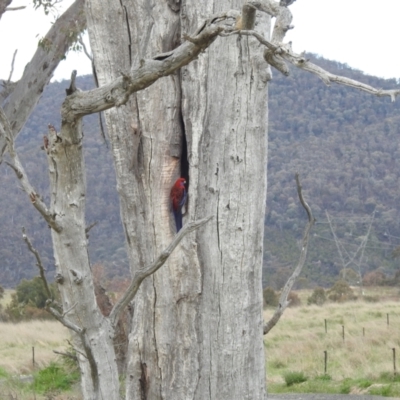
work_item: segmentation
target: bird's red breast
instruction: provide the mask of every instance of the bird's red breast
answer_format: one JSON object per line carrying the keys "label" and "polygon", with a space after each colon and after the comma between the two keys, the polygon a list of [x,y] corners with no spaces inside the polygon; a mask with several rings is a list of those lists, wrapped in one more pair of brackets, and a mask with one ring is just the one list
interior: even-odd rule
{"label": "bird's red breast", "polygon": [[186,187],[185,189],[186,180],[183,178],[178,178],[174,185],[173,186],[170,193],[170,197],[172,202],[172,206],[175,211],[179,209],[184,205],[186,198]]}

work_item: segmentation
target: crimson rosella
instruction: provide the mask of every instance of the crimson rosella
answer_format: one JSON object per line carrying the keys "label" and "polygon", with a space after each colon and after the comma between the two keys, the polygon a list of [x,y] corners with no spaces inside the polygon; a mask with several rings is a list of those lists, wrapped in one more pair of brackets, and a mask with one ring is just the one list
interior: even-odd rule
{"label": "crimson rosella", "polygon": [[186,201],[187,196],[186,187],[185,189],[186,180],[183,178],[178,178],[171,190],[170,195],[171,200],[172,204],[172,208],[176,225],[177,233],[182,227],[182,208]]}

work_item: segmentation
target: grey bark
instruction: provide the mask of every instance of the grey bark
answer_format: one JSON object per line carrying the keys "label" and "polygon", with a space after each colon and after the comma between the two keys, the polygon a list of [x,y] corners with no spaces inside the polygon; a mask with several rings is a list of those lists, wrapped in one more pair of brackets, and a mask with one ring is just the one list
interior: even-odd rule
{"label": "grey bark", "polygon": [[[268,74],[259,45],[249,38],[231,37],[215,43],[191,65],[181,70],[180,75],[158,81],[152,86],[137,94],[122,107],[107,111],[106,119],[113,150],[121,208],[132,272],[136,270],[137,260],[141,264],[151,261],[160,249],[169,242],[174,232],[170,215],[168,195],[174,180],[179,176],[180,160],[170,150],[170,143],[185,132],[188,142],[189,180],[189,199],[185,221],[214,215],[215,219],[200,231],[184,240],[165,267],[143,283],[135,300],[129,345],[126,399],[216,399],[263,399],[265,395],[265,374],[262,329],[261,263],[266,181],[266,124],[267,120],[266,89]],[[156,53],[166,53],[173,48],[178,26],[182,24],[184,33],[192,34],[210,13],[241,7],[239,3],[185,3],[177,16],[166,3],[150,5],[146,2],[137,1],[109,6],[107,20],[103,19],[104,2],[88,1],[88,24],[96,69],[100,85],[107,85],[121,73],[141,65],[141,61]],[[259,22],[259,27],[266,32],[266,23]]]}
{"label": "grey bark", "polygon": [[[196,386],[193,399],[263,399],[265,395],[265,365],[262,335],[262,309],[261,286],[262,244],[266,189],[267,125],[267,83],[269,72],[261,57],[262,51],[254,41],[239,36],[215,43],[202,58],[182,70],[183,104],[183,115],[189,147],[189,157],[191,184],[193,189],[189,212],[200,216],[203,212],[216,214],[216,222],[207,226],[203,234],[198,234],[196,253],[200,278],[198,302],[193,311],[198,319],[196,328],[192,334],[198,339],[199,347],[192,350],[192,355],[198,354],[198,369]],[[184,29],[201,15],[203,4],[194,2],[187,3],[187,16]],[[216,11],[229,7],[240,9],[241,2],[207,2],[208,6]],[[269,24],[259,14],[256,29],[268,38]]]}
{"label": "grey bark", "polygon": [[[64,56],[71,44],[75,41],[78,34],[86,28],[86,18],[84,12],[84,0],[76,0],[54,24],[42,41],[43,45],[38,47],[33,57],[25,68],[22,78],[17,82],[4,107],[4,112],[8,119],[14,138],[18,135],[40,98],[45,86],[49,83],[54,71]],[[0,133],[0,163],[6,147],[6,138]]]}
{"label": "grey bark", "polygon": [[5,11],[6,13],[6,8],[11,4],[12,0],[0,0],[0,20]]}
{"label": "grey bark", "polygon": [[[217,216],[209,226],[184,240],[164,268],[143,283],[135,300],[129,345],[126,395],[128,399],[190,399],[240,398],[262,399],[265,395],[265,376],[262,332],[261,260],[266,181],[266,99],[267,67],[261,56],[261,50],[254,39],[231,37],[222,43],[217,42],[189,67],[181,70],[182,88],[177,76],[158,81],[144,91],[136,94],[122,107],[107,111],[106,119],[113,150],[121,208],[132,272],[136,271],[137,265],[148,263],[173,235],[168,198],[169,191],[175,179],[179,176],[180,160],[170,152],[170,143],[185,132],[188,143],[190,185],[186,221],[212,215]],[[134,71],[144,59],[156,53],[165,53],[173,49],[177,29],[181,23],[185,33],[192,33],[212,11],[226,11],[232,4],[184,4],[179,17],[166,3],[157,3],[152,7],[141,1],[111,5],[107,10],[107,21],[103,16],[105,3],[93,0],[87,2],[88,24],[96,71],[101,85],[107,85],[123,72]],[[242,290],[246,293],[240,301],[237,296]]]}

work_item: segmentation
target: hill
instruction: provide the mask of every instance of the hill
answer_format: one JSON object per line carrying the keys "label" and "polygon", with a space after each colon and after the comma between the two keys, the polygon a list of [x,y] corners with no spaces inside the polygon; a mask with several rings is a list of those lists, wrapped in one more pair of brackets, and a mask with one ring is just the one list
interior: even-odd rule
{"label": "hill", "polygon": [[[334,217],[334,228],[339,241],[345,246],[343,253],[353,255],[367,233],[370,217],[374,211],[374,218],[361,260],[356,259],[363,273],[382,266],[387,274],[394,274],[398,263],[391,258],[391,252],[400,242],[400,208],[398,201],[400,150],[396,135],[400,130],[400,104],[336,85],[329,87],[311,74],[293,69],[288,79],[275,72],[269,93],[270,121],[269,135],[268,190],[265,239],[264,282],[279,287],[298,258],[298,245],[306,219],[297,199],[294,178],[295,171],[300,172],[305,197],[310,204],[318,221],[310,246],[310,252],[302,280],[304,286],[319,284],[328,285],[336,279],[342,265],[327,219],[325,211]],[[90,255],[92,262],[104,264],[111,275],[125,275],[128,269],[123,234],[119,218],[119,205],[110,151],[100,133],[98,118],[97,114],[84,119],[84,141],[87,170],[87,224],[100,221],[90,232]],[[49,229],[21,192],[12,170],[4,164],[0,166],[0,224],[3,228],[0,232],[0,285],[13,287],[21,278],[29,278],[37,274],[32,256],[21,239],[21,227],[25,225],[35,247],[40,251],[50,277],[54,276],[54,268]],[[44,152],[40,148],[49,123],[60,127],[60,106],[64,98],[68,82],[54,82],[47,87],[38,105],[17,140],[17,148],[36,190],[49,202],[48,177]],[[326,70],[353,78],[377,87],[393,88],[397,82],[365,75],[345,65],[308,54]],[[77,79],[78,87],[85,90],[93,87],[92,77],[87,76]]]}
{"label": "hill", "polygon": [[[296,171],[300,172],[304,195],[312,208],[317,221],[310,244],[310,253],[302,275],[310,283],[331,284],[343,266],[326,214],[334,217],[332,224],[345,262],[355,254],[367,232],[371,216],[374,211],[374,218],[362,258],[361,248],[354,260],[361,266],[352,263],[347,266],[356,270],[360,267],[362,273],[383,267],[387,274],[393,274],[399,263],[391,257],[392,250],[400,243],[399,207],[398,198],[400,155],[398,136],[400,129],[400,103],[377,97],[349,88],[337,85],[327,86],[317,77],[292,68],[289,79],[275,72],[269,93],[270,116],[267,207],[265,245],[265,284],[272,279],[276,287],[280,286],[298,257],[298,241],[301,237],[306,218],[297,198],[294,177]],[[385,80],[366,75],[343,64],[308,55],[319,65],[328,71],[355,79],[375,87],[384,89],[398,87],[396,80]]]}

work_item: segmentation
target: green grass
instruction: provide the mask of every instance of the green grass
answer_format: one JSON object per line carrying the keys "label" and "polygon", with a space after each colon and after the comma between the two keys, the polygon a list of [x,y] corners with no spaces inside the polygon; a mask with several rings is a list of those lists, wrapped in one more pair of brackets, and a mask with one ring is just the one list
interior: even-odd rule
{"label": "green grass", "polygon": [[304,375],[304,373],[300,371],[288,371],[290,372],[286,372],[284,375],[285,382],[287,386],[292,386],[292,385],[301,383],[306,382],[308,378]]}
{"label": "green grass", "polygon": [[75,399],[82,399],[74,386],[80,379],[79,373],[76,366],[72,367],[59,362],[52,362],[41,370],[36,371],[33,375],[33,382],[20,380],[20,375],[13,375],[0,366],[0,378],[1,382],[0,393],[0,399],[6,398],[22,400],[43,400],[56,399],[60,400]]}
{"label": "green grass", "polygon": [[40,393],[44,393],[56,391],[66,391],[70,390],[73,384],[79,380],[79,372],[76,370],[69,371],[65,366],[57,363],[53,362],[48,365],[48,366],[37,372],[34,376],[34,381],[32,385],[35,392]]}
{"label": "green grass", "polygon": [[[374,394],[383,396],[400,397],[400,375],[394,375],[392,347],[397,349],[397,365],[400,366],[400,305],[399,296],[395,297],[391,287],[386,294],[385,288],[380,288],[381,302],[373,303],[361,300],[345,303],[328,303],[324,306],[306,305],[287,309],[279,322],[265,338],[265,349],[267,357],[267,384],[269,393],[313,393]],[[304,375],[307,379],[301,382],[291,376],[293,370]],[[264,317],[266,321],[273,312],[273,309],[266,309]],[[324,351],[327,351],[327,374],[325,374]],[[303,299],[307,299],[307,294],[300,291],[299,296]],[[328,333],[325,332],[324,319],[327,319]],[[342,326],[345,326],[345,341],[342,337]],[[378,292],[367,288],[375,297]],[[388,327],[386,317],[389,312],[390,324]]]}
{"label": "green grass", "polygon": [[328,378],[321,378],[321,376],[317,376],[312,378],[308,378],[303,382],[294,382],[289,385],[285,383],[269,383],[268,388],[269,393],[319,393],[342,394],[361,394],[376,395],[388,397],[400,397],[400,386],[395,383],[380,382],[379,379],[375,380],[363,379],[347,379],[340,381],[334,381]]}

